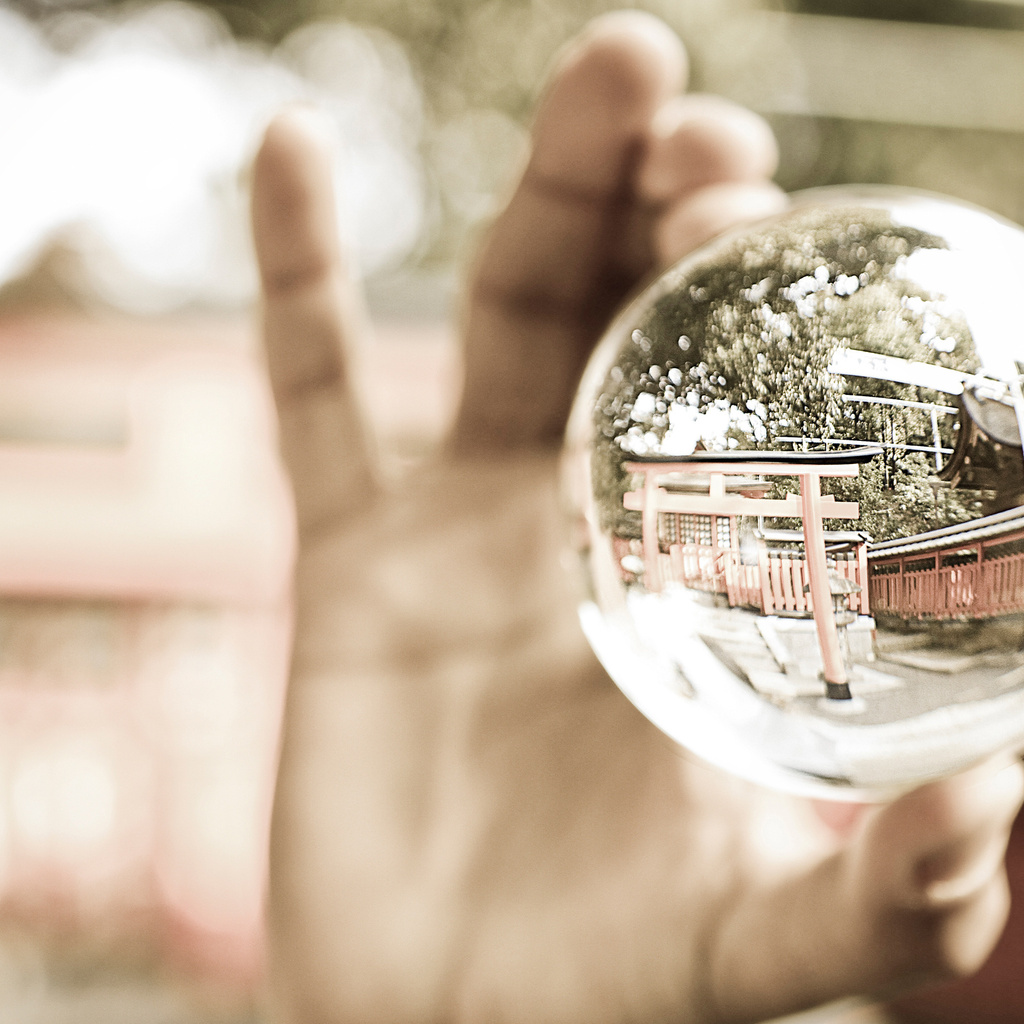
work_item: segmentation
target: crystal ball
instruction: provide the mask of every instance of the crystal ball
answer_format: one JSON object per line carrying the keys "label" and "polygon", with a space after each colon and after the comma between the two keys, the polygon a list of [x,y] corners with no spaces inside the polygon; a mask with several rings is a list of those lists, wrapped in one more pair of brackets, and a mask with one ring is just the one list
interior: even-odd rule
{"label": "crystal ball", "polygon": [[574,563],[581,570],[580,615],[586,635],[611,677],[634,704],[672,739],[710,763],[758,782],[811,796],[878,799],[961,770],[996,753],[1024,748],[1024,459],[1022,455],[1024,230],[986,211],[946,197],[889,188],[845,187],[800,192],[785,213],[715,239],[661,275],[614,320],[585,371],[566,433],[563,473]]}

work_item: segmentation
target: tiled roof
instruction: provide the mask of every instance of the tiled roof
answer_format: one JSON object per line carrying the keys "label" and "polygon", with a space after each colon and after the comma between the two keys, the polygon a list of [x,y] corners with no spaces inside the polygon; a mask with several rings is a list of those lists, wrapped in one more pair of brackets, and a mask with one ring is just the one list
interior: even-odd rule
{"label": "tiled roof", "polygon": [[868,546],[868,559],[878,559],[899,555],[940,549],[996,537],[1024,529],[1024,505],[992,515],[952,526],[911,536],[873,544]]}

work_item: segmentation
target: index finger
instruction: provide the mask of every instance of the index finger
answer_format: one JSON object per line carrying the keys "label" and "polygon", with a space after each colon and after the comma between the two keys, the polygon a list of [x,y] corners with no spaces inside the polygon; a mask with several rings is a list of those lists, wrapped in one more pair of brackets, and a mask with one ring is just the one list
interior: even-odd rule
{"label": "index finger", "polygon": [[372,472],[357,404],[345,361],[345,347],[354,342],[363,318],[360,301],[337,237],[329,146],[322,125],[312,111],[297,109],[280,114],[270,125],[254,162],[252,194],[253,235],[262,288],[262,327],[270,379],[278,411],[281,452],[293,483],[300,536],[328,527],[342,517],[372,488]]}

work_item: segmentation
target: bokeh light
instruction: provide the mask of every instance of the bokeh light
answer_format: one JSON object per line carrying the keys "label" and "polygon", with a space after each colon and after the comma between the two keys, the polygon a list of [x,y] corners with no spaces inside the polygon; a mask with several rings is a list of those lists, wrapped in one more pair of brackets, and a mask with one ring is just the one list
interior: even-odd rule
{"label": "bokeh light", "polygon": [[296,31],[275,50],[233,41],[214,15],[183,3],[165,2],[108,17],[69,14],[36,24],[9,10],[0,10],[0,130],[5,140],[5,159],[0,172],[0,280],[23,271],[44,244],[61,233],[87,252],[88,285],[117,306],[153,312],[187,304],[235,305],[252,297],[254,283],[244,216],[246,167],[263,124],[285,102],[312,102],[325,111],[347,143],[339,167],[340,221],[360,266],[368,273],[399,262],[416,245],[425,211],[418,151],[420,123],[419,93],[402,50],[385,33],[343,23],[314,25]]}
{"label": "bokeh light", "polygon": [[11,553],[0,569],[0,1000],[20,1006],[29,982],[14,970],[7,991],[2,962],[11,943],[33,934],[41,943],[48,977],[55,968],[47,951],[60,935],[58,965],[71,956],[109,956],[121,971],[126,961],[172,965],[249,997],[261,976],[267,836],[290,628],[288,600],[293,528],[283,478],[273,452],[273,422],[266,385],[238,333],[137,321],[103,322],[33,317],[0,319],[0,546]]}

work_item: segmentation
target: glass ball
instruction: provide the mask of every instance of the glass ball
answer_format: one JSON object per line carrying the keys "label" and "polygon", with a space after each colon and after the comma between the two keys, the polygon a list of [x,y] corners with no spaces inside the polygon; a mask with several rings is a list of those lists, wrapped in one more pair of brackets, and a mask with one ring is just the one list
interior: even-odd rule
{"label": "glass ball", "polygon": [[638,708],[675,741],[706,760],[749,779],[813,796],[878,798],[963,769],[997,752],[1024,748],[1024,459],[1022,455],[1024,230],[975,207],[944,197],[890,188],[848,187],[799,193],[786,213],[715,239],[664,273],[617,318],[594,353],[574,404],[566,439],[564,473],[574,553],[582,572],[581,620],[588,638],[612,678]]}

